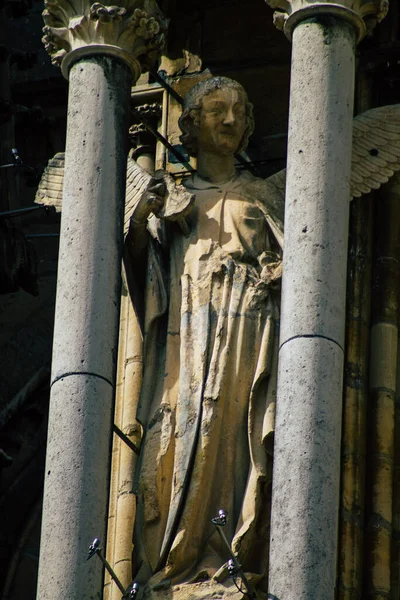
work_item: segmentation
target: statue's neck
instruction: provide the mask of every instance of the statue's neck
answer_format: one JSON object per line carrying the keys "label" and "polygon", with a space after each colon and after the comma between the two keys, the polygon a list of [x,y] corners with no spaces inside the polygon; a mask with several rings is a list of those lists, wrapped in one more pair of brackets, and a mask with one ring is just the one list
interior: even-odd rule
{"label": "statue's neck", "polygon": [[231,155],[219,155],[202,151],[197,155],[197,172],[200,177],[205,180],[214,183],[219,183],[230,180],[234,177],[236,172],[234,164],[234,157]]}

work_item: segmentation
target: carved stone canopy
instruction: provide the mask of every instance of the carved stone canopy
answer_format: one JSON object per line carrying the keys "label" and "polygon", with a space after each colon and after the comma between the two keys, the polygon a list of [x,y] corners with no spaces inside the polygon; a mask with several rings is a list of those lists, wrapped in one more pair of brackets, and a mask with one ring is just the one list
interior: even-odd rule
{"label": "carved stone canopy", "polygon": [[355,28],[357,32],[357,41],[360,41],[365,35],[371,29],[386,16],[389,6],[389,0],[339,0],[338,2],[297,0],[266,0],[267,4],[276,10],[274,14],[274,22],[278,29],[283,30],[286,36],[291,39],[294,28],[300,21],[322,15],[327,15],[344,19],[352,24]]}
{"label": "carved stone canopy", "polygon": [[45,9],[42,14],[45,24],[43,42],[52,59],[52,63],[61,67],[63,75],[67,78],[70,65],[83,56],[99,54],[118,56],[128,63],[132,70],[135,82],[142,71],[147,69],[162,47],[167,24],[155,0],[117,0],[118,5],[112,5],[108,2],[103,3],[84,0],[45,0]]}

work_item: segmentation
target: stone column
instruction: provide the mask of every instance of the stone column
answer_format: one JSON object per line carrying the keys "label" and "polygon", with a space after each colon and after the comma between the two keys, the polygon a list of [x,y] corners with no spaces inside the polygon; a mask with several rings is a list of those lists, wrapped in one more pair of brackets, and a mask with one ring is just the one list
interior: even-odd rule
{"label": "stone column", "polygon": [[38,591],[38,600],[66,599],[83,600],[102,597],[103,575],[100,561],[95,558],[86,564],[87,549],[95,536],[105,542],[116,361],[118,338],[123,213],[126,171],[126,144],[131,83],[139,77],[142,65],[139,61],[158,49],[162,40],[164,22],[154,0],[147,1],[145,13],[141,0],[126,2],[126,6],[104,6],[99,3],[57,0],[49,2],[43,14],[46,25],[44,41],[47,49],[70,82],[60,244],[49,422]]}
{"label": "stone column", "polygon": [[282,293],[282,304],[273,482],[269,584],[270,598],[276,600],[333,600],[335,592],[340,473],[340,453],[345,316],[345,298],[353,105],[355,44],[365,34],[367,17],[383,18],[385,11],[371,3],[344,3],[304,3],[300,0],[278,5],[284,12],[276,14],[275,21],[293,41],[285,219],[285,242]]}

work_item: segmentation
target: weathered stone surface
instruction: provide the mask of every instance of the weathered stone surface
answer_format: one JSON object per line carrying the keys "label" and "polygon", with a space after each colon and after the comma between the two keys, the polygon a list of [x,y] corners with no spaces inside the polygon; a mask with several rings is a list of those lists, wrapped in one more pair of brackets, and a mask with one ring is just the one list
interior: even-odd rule
{"label": "weathered stone surface", "polygon": [[[144,324],[144,375],[137,418],[145,428],[137,480],[138,500],[134,539],[134,578],[151,597],[208,598],[242,597],[225,574],[223,585],[211,578],[229,558],[229,553],[220,540],[212,520],[223,507],[229,515],[225,533],[233,552],[237,553],[245,571],[251,572],[255,583],[265,591],[268,539],[268,500],[271,460],[264,443],[272,434],[276,378],[276,337],[277,303],[281,260],[283,195],[273,184],[234,171],[234,152],[245,145],[252,128],[252,113],[243,88],[230,80],[217,78],[204,81],[189,93],[181,120],[182,140],[191,153],[197,156],[198,173],[185,182],[186,189],[197,197],[190,212],[182,205],[188,227],[186,232],[178,224],[168,223],[169,277],[163,278],[161,254],[153,238],[148,253],[148,284],[144,316],[139,302],[136,306]],[[138,273],[148,236],[145,220],[155,208],[165,227],[170,217],[161,210],[164,198],[150,199],[144,194],[136,207],[128,238],[128,247],[132,260],[130,268]],[[137,302],[137,290],[131,290],[133,299]]]}
{"label": "weathered stone surface", "polygon": [[50,407],[38,596],[39,600],[54,599],[54,591],[72,600],[86,600],[102,597],[102,565],[95,558],[87,565],[84,560],[90,542],[95,536],[105,541],[113,400],[116,363],[120,294],[120,277],[126,168],[124,145],[130,94],[130,73],[127,65],[108,56],[93,56],[73,64],[70,71],[70,88],[59,261],[52,373],[52,389]]}
{"label": "weathered stone surface", "polygon": [[41,542],[41,557],[37,598],[41,600],[54,600],[54,593],[64,597],[78,600],[101,599],[102,565],[96,557],[85,564],[89,546],[95,537],[103,535],[98,528],[104,531],[108,493],[109,437],[113,404],[113,388],[109,383],[95,376],[87,377],[78,374],[59,379],[52,387],[51,405],[46,462],[46,475]]}
{"label": "weathered stone surface", "polygon": [[[229,600],[244,600],[248,597],[235,586],[232,580],[230,580],[224,584],[220,584],[213,580],[195,583],[178,585],[171,587],[167,587],[159,589],[151,589],[145,588],[140,596],[138,600]],[[257,600],[266,600],[268,595],[257,593]],[[245,589],[239,576],[237,583],[240,588]]]}
{"label": "weathered stone surface", "polygon": [[344,338],[344,293],[346,282],[346,261],[347,249],[351,152],[354,63],[354,33],[348,24],[335,20],[329,29],[318,22],[300,24],[294,35],[293,46],[291,101],[288,147],[289,151],[285,211],[285,226],[287,233],[285,243],[284,288],[280,337],[281,346],[290,338],[301,335],[321,335],[337,341],[343,348]]}
{"label": "weathered stone surface", "polygon": [[322,338],[295,338],[281,348],[278,376],[278,398],[274,452],[274,472],[271,523],[271,544],[269,578],[269,592],[276,598],[288,600],[324,600],[333,599],[336,575],[336,555],[338,512],[338,497],[340,477],[340,444],[341,430],[343,353],[336,343]]}
{"label": "weathered stone surface", "polygon": [[298,24],[293,33],[292,77],[288,148],[288,164],[285,215],[285,246],[282,291],[282,304],[272,504],[269,591],[272,597],[287,600],[333,600],[335,593],[340,472],[340,450],[347,243],[349,206],[354,67],[355,29],[345,21],[332,18],[328,24],[315,19]]}
{"label": "weathered stone surface", "polygon": [[[125,162],[118,146],[122,141],[118,132],[124,132],[126,114],[123,109],[124,97],[129,90],[128,68],[120,63],[112,64],[112,58],[89,58],[85,63],[73,65],[70,76],[69,112],[74,118],[70,119],[67,140],[59,263],[58,293],[53,351],[52,379],[54,380],[68,372],[87,372],[99,374],[111,382],[114,376],[117,348],[109,348],[110,340],[115,339],[118,323],[118,311],[115,306],[119,293],[119,274],[122,243],[122,223],[125,171]],[[92,97],[98,97],[97,108],[90,106]],[[112,81],[107,74],[107,69],[114,76]]]}

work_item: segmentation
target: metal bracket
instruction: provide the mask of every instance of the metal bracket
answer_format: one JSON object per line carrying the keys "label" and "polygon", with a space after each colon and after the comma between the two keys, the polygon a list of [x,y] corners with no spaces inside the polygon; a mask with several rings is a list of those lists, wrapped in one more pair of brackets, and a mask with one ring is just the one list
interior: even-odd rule
{"label": "metal bracket", "polygon": [[[247,579],[237,558],[232,550],[229,542],[222,528],[227,524],[227,514],[222,508],[218,512],[218,516],[211,520],[215,527],[231,558],[228,562],[228,571],[238,589],[245,595],[252,600],[257,600],[257,595],[253,586]],[[237,584],[235,579],[236,575],[239,575],[246,588],[246,591],[240,589]]]}
{"label": "metal bracket", "polygon": [[0,169],[13,168],[24,168],[30,171],[36,172],[35,168],[29,165],[26,165],[22,160],[19,154],[19,152],[17,148],[12,148],[10,151],[11,157],[12,155],[13,162],[11,163],[0,165]]}
{"label": "metal bracket", "polygon": [[135,118],[141,122],[147,131],[153,135],[157,139],[169,150],[173,153],[175,157],[180,163],[184,165],[187,170],[192,173],[194,170],[192,166],[187,162],[183,154],[176,148],[158,131],[141,115],[136,109],[132,107],[131,111]]}
{"label": "metal bracket", "polygon": [[136,455],[140,455],[140,451],[138,447],[130,440],[128,436],[125,435],[119,427],[115,424],[113,424],[113,430],[120,438]]}
{"label": "metal bracket", "polygon": [[105,558],[102,553],[102,549],[100,547],[101,541],[97,538],[95,538],[92,543],[89,547],[89,551],[86,560],[90,559],[95,555],[97,555],[110,575],[112,579],[116,584],[122,594],[121,600],[135,600],[139,589],[139,585],[135,582],[130,585],[127,589],[124,588],[121,582],[109,563]]}

